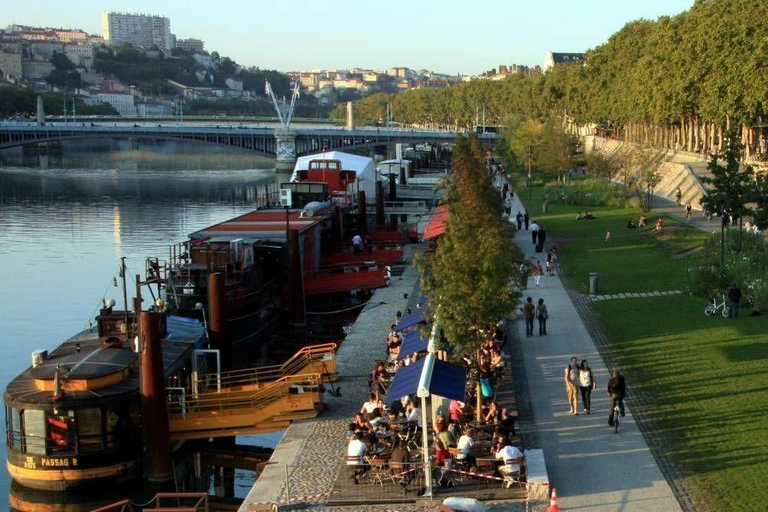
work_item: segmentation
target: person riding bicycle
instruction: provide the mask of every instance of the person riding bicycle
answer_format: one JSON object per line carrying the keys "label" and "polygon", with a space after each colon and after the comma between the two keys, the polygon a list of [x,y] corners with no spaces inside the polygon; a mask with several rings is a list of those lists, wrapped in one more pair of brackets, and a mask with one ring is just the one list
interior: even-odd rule
{"label": "person riding bicycle", "polygon": [[614,410],[618,402],[619,408],[620,416],[624,418],[625,414],[624,405],[623,401],[626,395],[626,390],[625,379],[618,370],[612,370],[611,375],[612,378],[608,381],[607,392],[610,397],[609,419],[608,423],[610,427],[614,426]]}

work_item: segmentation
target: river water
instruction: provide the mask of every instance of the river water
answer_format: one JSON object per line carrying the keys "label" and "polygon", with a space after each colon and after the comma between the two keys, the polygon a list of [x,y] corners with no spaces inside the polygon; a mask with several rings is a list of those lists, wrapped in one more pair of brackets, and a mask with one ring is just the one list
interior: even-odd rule
{"label": "river water", "polygon": [[[187,143],[107,140],[66,142],[61,152],[47,155],[26,154],[19,148],[0,151],[0,306],[0,333],[3,349],[0,382],[2,388],[30,363],[30,353],[36,349],[51,349],[87,326],[103,298],[114,298],[122,310],[122,289],[113,285],[121,255],[127,257],[128,275],[143,274],[144,257],[167,257],[169,245],[184,240],[188,233],[252,210],[257,189],[277,179],[272,161],[240,150]],[[244,444],[274,445],[275,436],[248,436]],[[236,495],[245,495],[254,476],[241,475]],[[11,480],[4,468],[0,471],[0,493],[7,495]],[[0,447],[0,459],[5,460],[5,434]]]}

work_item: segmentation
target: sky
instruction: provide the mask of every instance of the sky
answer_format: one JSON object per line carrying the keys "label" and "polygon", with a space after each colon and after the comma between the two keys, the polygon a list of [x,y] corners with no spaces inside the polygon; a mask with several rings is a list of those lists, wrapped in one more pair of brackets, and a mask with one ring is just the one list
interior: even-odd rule
{"label": "sky", "polygon": [[229,56],[242,65],[287,71],[359,67],[385,70],[396,65],[451,74],[474,75],[505,64],[541,65],[548,51],[581,52],[599,45],[628,22],[639,18],[654,19],[660,16],[677,14],[691,7],[694,0],[644,0],[640,2],[616,0],[486,0],[473,2],[449,0],[313,0],[228,0],[223,2],[188,0],[143,0],[122,2],[107,0],[4,0],[0,15],[0,28],[12,24],[77,28],[101,35],[101,13],[106,10],[155,14],[170,17],[172,31],[179,39],[192,37],[204,40],[208,51],[217,50],[223,56]]}

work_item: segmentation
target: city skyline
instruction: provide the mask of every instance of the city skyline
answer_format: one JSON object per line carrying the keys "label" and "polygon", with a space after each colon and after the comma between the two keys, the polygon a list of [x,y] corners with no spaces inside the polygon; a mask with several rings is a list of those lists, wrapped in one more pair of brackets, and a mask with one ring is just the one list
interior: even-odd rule
{"label": "city skyline", "polygon": [[[380,69],[401,66],[452,74],[476,75],[502,64],[542,65],[546,52],[583,52],[605,42],[610,35],[632,20],[676,14],[691,7],[693,0],[655,0],[629,5],[603,0],[594,0],[585,5],[561,1],[516,7],[499,1],[485,2],[483,10],[470,11],[431,0],[414,5],[401,0],[394,0],[387,5],[358,2],[313,2],[298,0],[291,5],[293,11],[284,11],[274,4],[264,4],[256,11],[240,0],[228,3],[229,9],[219,9],[215,5],[181,2],[174,0],[159,5],[145,0],[124,2],[86,0],[65,6],[55,0],[29,0],[5,7],[0,15],[0,27],[12,24],[77,28],[100,35],[102,11],[112,11],[151,14],[170,18],[172,31],[179,39],[196,38],[204,40],[207,49],[231,57],[242,65],[289,72],[316,69],[339,69],[357,67]],[[280,19],[293,20],[283,27]]]}

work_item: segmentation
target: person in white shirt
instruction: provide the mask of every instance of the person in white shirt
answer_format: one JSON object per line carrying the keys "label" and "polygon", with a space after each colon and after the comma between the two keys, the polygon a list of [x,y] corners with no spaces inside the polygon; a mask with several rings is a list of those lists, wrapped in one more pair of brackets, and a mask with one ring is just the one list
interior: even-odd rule
{"label": "person in white shirt", "polygon": [[377,399],[375,393],[371,393],[369,397],[369,401],[365,402],[362,407],[360,411],[361,413],[365,413],[369,415],[373,413],[374,410],[380,408],[380,403]]}
{"label": "person in white shirt", "polygon": [[470,450],[476,443],[473,436],[474,432],[471,430],[467,430],[459,439],[457,446],[458,451],[459,449],[459,454],[457,454],[457,459],[462,460],[470,458]]}
{"label": "person in white shirt", "polygon": [[539,225],[534,220],[530,226],[529,230],[531,233],[532,241],[534,246],[536,245],[538,236],[539,229]]}
{"label": "person in white shirt", "polygon": [[360,235],[356,234],[352,239],[353,246],[354,252],[360,252],[362,248],[363,241]]}
{"label": "person in white shirt", "polygon": [[411,422],[416,421],[420,429],[423,425],[422,420],[421,409],[412,402],[408,403],[408,409],[407,420]]}
{"label": "person in white shirt", "polygon": [[496,459],[500,459],[504,461],[504,465],[499,468],[499,471],[505,476],[515,473],[520,473],[520,463],[523,457],[523,454],[517,447],[513,446],[507,442],[504,447],[497,452],[495,456]]}
{"label": "person in white shirt", "polygon": [[358,434],[354,434],[348,446],[346,464],[349,466],[355,466],[354,468],[350,468],[350,478],[354,480],[356,485],[358,482],[358,478],[366,472],[365,462],[364,457],[367,452],[367,446],[360,438]]}

